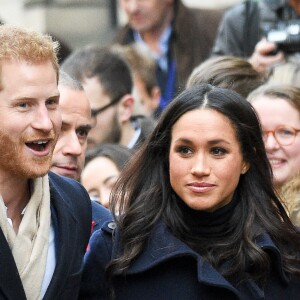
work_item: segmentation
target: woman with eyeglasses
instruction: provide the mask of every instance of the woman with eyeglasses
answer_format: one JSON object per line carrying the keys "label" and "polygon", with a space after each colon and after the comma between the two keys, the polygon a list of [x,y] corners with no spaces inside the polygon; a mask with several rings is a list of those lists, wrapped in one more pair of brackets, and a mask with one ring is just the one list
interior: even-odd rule
{"label": "woman with eyeglasses", "polygon": [[273,181],[283,201],[292,221],[296,226],[300,226],[300,133],[300,89],[290,85],[272,85],[264,85],[255,90],[249,95],[248,99],[254,107],[259,117],[261,124],[263,133],[263,137],[268,158],[272,168],[273,174]]}

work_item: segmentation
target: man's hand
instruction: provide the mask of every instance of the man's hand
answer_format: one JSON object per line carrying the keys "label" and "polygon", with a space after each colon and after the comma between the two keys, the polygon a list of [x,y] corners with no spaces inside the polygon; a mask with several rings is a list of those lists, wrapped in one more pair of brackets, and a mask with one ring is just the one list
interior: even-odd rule
{"label": "man's hand", "polygon": [[283,52],[278,52],[278,53],[274,55],[269,55],[272,51],[276,50],[276,44],[269,42],[265,39],[265,38],[258,42],[252,55],[248,60],[256,71],[260,72],[264,72],[269,68],[275,64],[282,63],[284,60],[284,56]]}

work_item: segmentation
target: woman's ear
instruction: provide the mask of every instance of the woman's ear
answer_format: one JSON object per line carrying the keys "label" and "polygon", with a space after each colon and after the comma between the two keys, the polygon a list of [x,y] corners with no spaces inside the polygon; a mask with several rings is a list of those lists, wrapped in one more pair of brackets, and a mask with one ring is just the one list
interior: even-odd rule
{"label": "woman's ear", "polygon": [[241,174],[244,174],[249,170],[250,166],[248,162],[244,162],[242,163]]}

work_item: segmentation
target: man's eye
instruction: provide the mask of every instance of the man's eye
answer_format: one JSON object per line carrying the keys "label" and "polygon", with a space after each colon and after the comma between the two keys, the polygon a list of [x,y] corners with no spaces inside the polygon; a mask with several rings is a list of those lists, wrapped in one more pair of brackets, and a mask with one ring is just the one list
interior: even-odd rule
{"label": "man's eye", "polygon": [[86,138],[88,134],[88,131],[85,129],[79,129],[78,131],[77,129],[77,134],[79,137]]}
{"label": "man's eye", "polygon": [[28,103],[20,103],[17,105],[21,108],[28,108],[29,107]]}
{"label": "man's eye", "polygon": [[56,99],[52,98],[54,99],[50,98],[52,99],[47,99],[46,101],[46,105],[49,106],[56,106],[58,103],[58,99]]}

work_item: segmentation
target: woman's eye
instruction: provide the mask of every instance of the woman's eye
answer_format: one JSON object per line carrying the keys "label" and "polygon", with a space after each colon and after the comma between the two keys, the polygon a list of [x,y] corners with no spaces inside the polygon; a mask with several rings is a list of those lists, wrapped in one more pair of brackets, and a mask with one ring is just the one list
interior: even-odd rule
{"label": "woman's eye", "polygon": [[225,154],[226,153],[228,152],[224,149],[220,147],[216,147],[211,149],[211,153],[216,156],[220,156]]}
{"label": "woman's eye", "polygon": [[278,131],[277,133],[281,136],[285,137],[286,136],[290,136],[294,135],[294,132],[292,130],[283,128],[279,130]]}
{"label": "woman's eye", "polygon": [[177,148],[177,152],[182,154],[185,155],[189,154],[193,151],[188,147],[185,146],[181,146]]}

